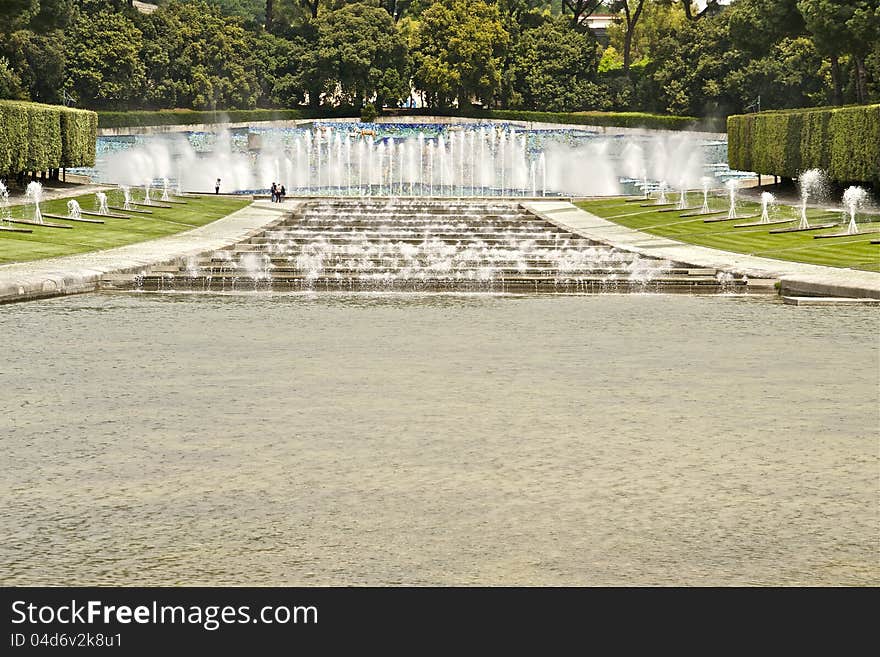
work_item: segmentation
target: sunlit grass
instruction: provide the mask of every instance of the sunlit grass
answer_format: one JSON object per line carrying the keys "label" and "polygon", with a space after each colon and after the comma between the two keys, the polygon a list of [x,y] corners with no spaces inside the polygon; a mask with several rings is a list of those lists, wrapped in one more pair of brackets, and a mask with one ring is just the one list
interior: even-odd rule
{"label": "sunlit grass", "polygon": [[[834,227],[822,230],[796,233],[771,234],[769,230],[790,227],[786,224],[738,228],[734,224],[757,221],[758,217],[740,220],[705,223],[706,217],[681,217],[679,212],[659,212],[659,208],[641,207],[641,203],[615,198],[577,202],[577,206],[593,214],[625,226],[683,242],[735,252],[777,259],[874,271],[880,271],[880,245],[870,243],[871,239],[880,239],[880,217],[858,223],[860,234],[829,239],[814,239],[813,235],[845,232],[846,224],[842,213],[810,208],[806,214],[811,224],[836,223]],[[779,204],[774,210],[772,220],[791,219],[791,228],[797,224],[800,209]],[[761,215],[761,206],[756,202],[742,201],[737,204],[738,216]],[[713,196],[710,200],[710,210],[728,210],[727,199]],[[702,205],[702,195],[695,193],[691,195],[691,206]],[[670,194],[670,201],[677,201],[677,195]]]}
{"label": "sunlit grass", "polygon": [[[34,230],[29,234],[0,231],[0,263],[20,262],[106,249],[174,234],[207,224],[250,204],[250,198],[206,197],[187,199],[185,205],[175,205],[170,209],[153,207],[151,215],[111,210],[115,214],[122,214],[132,217],[128,219],[103,218],[85,215],[88,219],[103,219],[105,224],[76,223],[70,222],[71,230],[15,224],[11,227]],[[71,198],[49,200],[41,204],[43,214],[67,215],[67,203]],[[12,218],[29,220],[33,219],[33,205],[10,207]],[[75,198],[84,210],[95,211],[97,207],[95,194],[85,194]],[[122,207],[124,199],[121,190],[107,191],[109,205]],[[143,201],[143,191],[132,190],[135,202]],[[65,224],[63,220],[45,218],[45,222]]]}

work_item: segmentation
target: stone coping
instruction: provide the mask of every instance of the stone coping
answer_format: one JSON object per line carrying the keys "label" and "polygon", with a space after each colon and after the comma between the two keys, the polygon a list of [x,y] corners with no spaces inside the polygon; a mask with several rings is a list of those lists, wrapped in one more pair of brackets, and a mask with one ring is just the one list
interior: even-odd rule
{"label": "stone coping", "polygon": [[293,199],[281,205],[257,202],[209,224],[191,230],[152,240],[94,252],[0,266],[0,303],[4,303],[95,291],[104,276],[116,273],[134,273],[156,265],[194,256],[207,251],[221,249],[246,239],[283,220],[301,203]]}
{"label": "stone coping", "polygon": [[554,201],[522,202],[526,209],[551,222],[585,237],[646,256],[666,259],[698,267],[711,268],[750,278],[778,280],[782,294],[793,296],[843,297],[880,299],[880,273],[779,260],[731,252],[689,244],[631,229],[596,216],[567,202]]}

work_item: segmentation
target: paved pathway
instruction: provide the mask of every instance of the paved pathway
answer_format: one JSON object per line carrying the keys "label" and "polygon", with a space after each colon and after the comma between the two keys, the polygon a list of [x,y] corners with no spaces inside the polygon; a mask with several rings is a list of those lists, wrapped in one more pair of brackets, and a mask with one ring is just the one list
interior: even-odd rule
{"label": "paved pathway", "polygon": [[299,203],[292,201],[281,205],[258,202],[202,227],[162,238],[95,252],[0,266],[0,303],[93,291],[107,274],[138,271],[149,266],[197,255],[204,252],[219,249],[243,240],[279,221]]}
{"label": "paved pathway", "polygon": [[607,243],[619,248],[647,256],[662,258],[695,266],[715,269],[759,279],[775,279],[781,282],[781,293],[789,295],[831,296],[880,299],[880,273],[778,260],[729,252],[680,242],[631,229],[601,218],[562,201],[523,202],[523,206],[547,220],[588,238]]}

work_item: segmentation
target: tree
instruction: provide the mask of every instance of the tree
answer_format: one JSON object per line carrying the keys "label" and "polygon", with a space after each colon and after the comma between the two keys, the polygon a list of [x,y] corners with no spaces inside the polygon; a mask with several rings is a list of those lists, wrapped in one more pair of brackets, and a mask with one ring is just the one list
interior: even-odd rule
{"label": "tree", "polygon": [[[652,2],[645,5],[643,16],[633,34],[631,48],[631,62],[650,60],[654,55],[654,51],[660,39],[667,34],[675,34],[685,29],[687,25],[685,15],[679,3],[675,2]],[[614,53],[623,53],[624,45],[626,30],[623,21],[610,25],[607,31],[610,46]],[[621,58],[619,68],[622,68],[623,63]]]}
{"label": "tree", "polygon": [[785,37],[773,45],[765,57],[750,59],[745,65],[730,72],[723,80],[727,88],[735,91],[743,105],[749,105],[756,96],[761,96],[762,106],[777,109],[794,108],[822,104],[825,96],[825,82],[821,74],[822,58],[812,41],[805,36],[795,37]]}
{"label": "tree", "polygon": [[424,91],[433,102],[441,107],[447,107],[454,98],[460,107],[465,108],[473,97],[489,104],[500,89],[502,65],[509,43],[509,35],[502,25],[497,6],[488,4],[482,0],[438,0],[421,14],[414,43],[415,81],[418,88]]}
{"label": "tree", "polygon": [[861,0],[856,2],[852,17],[847,20],[847,26],[853,38],[850,42],[849,51],[852,55],[856,67],[857,91],[860,102],[865,103],[869,102],[868,87],[868,72],[865,59],[870,56],[880,42],[880,7],[876,0]]}
{"label": "tree", "polygon": [[567,10],[572,13],[571,23],[574,28],[582,28],[583,24],[583,20],[587,18],[603,5],[603,0],[562,0],[563,14]]}
{"label": "tree", "polygon": [[65,89],[85,106],[100,109],[123,109],[141,97],[146,82],[145,67],[139,57],[143,45],[142,34],[130,19],[121,14],[102,12],[92,16],[82,14],[74,21],[68,34],[69,40],[79,46],[71,49],[67,59]]}
{"label": "tree", "polygon": [[678,0],[683,8],[686,18],[691,21],[696,21],[708,15],[712,15],[722,10],[717,0],[707,0],[705,7],[701,10],[695,13],[693,0]]}
{"label": "tree", "polygon": [[409,95],[409,60],[406,45],[391,16],[381,7],[359,3],[347,4],[336,10],[322,13],[315,22],[318,33],[318,65],[329,91],[338,85],[344,103],[360,108],[375,97],[377,107],[381,108],[385,102],[396,102]]}
{"label": "tree", "polygon": [[200,109],[255,108],[262,91],[256,76],[254,58],[254,35],[245,31],[239,19],[224,17],[217,8],[202,2],[183,3],[173,0],[153,13],[142,17],[139,22],[144,35],[141,58],[147,65],[146,97],[152,106],[167,107],[179,106]]}
{"label": "tree", "polygon": [[60,30],[51,30],[41,35],[29,30],[18,30],[4,38],[2,45],[3,53],[8,59],[10,66],[16,73],[30,100],[51,104],[60,104],[66,55],[64,33]]}
{"label": "tree", "polygon": [[548,22],[536,28],[524,31],[512,54],[515,87],[521,96],[521,106],[527,110],[565,111],[602,108],[603,98],[595,82],[598,58],[596,42],[591,34],[571,30],[567,20]]}
{"label": "tree", "polygon": [[622,11],[625,28],[623,59],[623,70],[625,75],[629,74],[631,62],[631,54],[633,37],[638,23],[643,11],[646,0],[615,0],[612,5],[616,11]]}
{"label": "tree", "polygon": [[856,95],[859,102],[868,102],[866,59],[880,39],[880,8],[874,0],[798,0],[797,6],[804,19],[807,29],[811,34],[819,51],[830,58],[834,91],[833,96],[836,103],[842,102],[842,77],[838,60],[841,55],[847,54],[851,56],[855,67],[855,85]]}
{"label": "tree", "polygon": [[839,3],[832,0],[798,0],[797,6],[804,19],[806,28],[811,34],[818,50],[830,59],[832,80],[832,102],[837,105],[841,105],[843,101],[841,69],[839,59],[845,50],[847,35],[846,21],[851,14],[843,3]]}

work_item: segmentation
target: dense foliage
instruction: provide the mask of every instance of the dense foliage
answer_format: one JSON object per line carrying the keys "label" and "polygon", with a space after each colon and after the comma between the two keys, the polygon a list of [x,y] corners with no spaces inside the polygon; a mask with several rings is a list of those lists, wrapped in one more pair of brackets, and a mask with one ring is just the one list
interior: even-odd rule
{"label": "dense foliage", "polygon": [[[347,108],[357,116],[366,103],[381,108],[414,104],[442,109],[479,107],[510,110],[577,112],[591,110],[632,111],[718,117],[749,110],[877,102],[880,98],[880,4],[875,0],[713,0],[698,4],[683,0],[156,0],[158,11],[141,14],[126,0],[3,0],[0,4],[0,98],[66,103],[98,110],[169,109],[217,110],[308,107],[315,112]],[[586,21],[594,14],[609,12],[619,17],[606,34],[594,33]]]}
{"label": "dense foliage", "polygon": [[95,163],[95,140],[97,125],[97,116],[94,112],[18,101],[0,101],[0,174],[18,174],[25,171],[43,171],[71,166],[89,166]]}
{"label": "dense foliage", "polygon": [[760,114],[736,115],[728,117],[729,161],[732,167],[772,175],[795,177],[804,170],[819,168],[826,170],[832,179],[843,182],[880,180],[880,105],[870,105],[838,108],[822,108],[805,110],[764,112]]}

